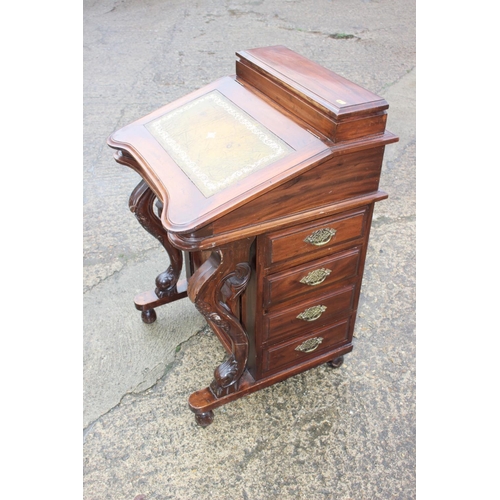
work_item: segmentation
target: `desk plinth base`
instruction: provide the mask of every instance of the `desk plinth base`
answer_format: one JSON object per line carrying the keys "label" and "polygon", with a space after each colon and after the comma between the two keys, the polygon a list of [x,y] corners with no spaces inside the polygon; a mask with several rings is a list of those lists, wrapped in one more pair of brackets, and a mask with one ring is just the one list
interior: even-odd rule
{"label": "desk plinth base", "polygon": [[223,405],[262,389],[268,387],[316,366],[326,363],[332,368],[339,368],[343,363],[344,355],[353,350],[352,345],[348,345],[332,353],[328,353],[301,365],[295,366],[291,369],[256,381],[246,369],[239,381],[238,390],[227,395],[217,398],[213,393],[210,387],[194,392],[189,399],[189,407],[195,414],[196,422],[202,427],[207,427],[213,422],[214,416],[213,410]]}

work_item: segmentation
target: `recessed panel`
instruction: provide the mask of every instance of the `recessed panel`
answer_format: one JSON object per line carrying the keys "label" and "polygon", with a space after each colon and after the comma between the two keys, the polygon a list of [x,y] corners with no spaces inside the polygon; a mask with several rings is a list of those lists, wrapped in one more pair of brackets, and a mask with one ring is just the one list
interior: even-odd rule
{"label": "recessed panel", "polygon": [[207,198],[223,190],[249,175],[294,152],[295,150],[219,92],[214,90],[146,124],[146,128],[174,160],[188,177]]}

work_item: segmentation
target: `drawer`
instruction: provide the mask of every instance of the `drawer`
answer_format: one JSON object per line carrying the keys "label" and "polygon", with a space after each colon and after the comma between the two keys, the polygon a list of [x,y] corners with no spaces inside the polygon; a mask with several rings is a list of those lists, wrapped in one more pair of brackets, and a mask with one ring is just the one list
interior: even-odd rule
{"label": "drawer", "polygon": [[351,316],[319,329],[311,330],[308,334],[296,339],[272,346],[263,351],[263,373],[272,372],[307,361],[326,352],[350,343],[351,339]]}
{"label": "drawer", "polygon": [[267,266],[291,259],[304,256],[308,260],[331,253],[331,249],[342,243],[362,237],[364,233],[364,226],[366,209],[356,212],[318,220],[274,233],[264,235],[267,262]]}
{"label": "drawer", "polygon": [[306,296],[319,290],[323,291],[336,282],[356,276],[359,269],[361,248],[356,246],[355,248],[287,270],[264,278],[263,298],[265,307],[269,307],[300,295]]}
{"label": "drawer", "polygon": [[355,294],[356,284],[352,284],[346,285],[324,294],[318,294],[308,300],[305,300],[277,311],[270,312],[264,316],[264,331],[267,338],[264,336],[263,341],[275,340],[285,335],[292,336],[297,336],[313,328],[319,328],[331,322],[340,313],[349,311],[353,306]]}

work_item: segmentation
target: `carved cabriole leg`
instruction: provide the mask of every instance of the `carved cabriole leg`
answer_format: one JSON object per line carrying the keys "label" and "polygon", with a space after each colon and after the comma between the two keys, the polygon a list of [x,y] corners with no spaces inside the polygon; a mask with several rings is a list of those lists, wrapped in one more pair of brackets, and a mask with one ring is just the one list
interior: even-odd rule
{"label": "carved cabriole leg", "polygon": [[156,287],[154,291],[154,295],[150,292],[136,297],[136,307],[142,311],[142,318],[145,323],[151,323],[155,321],[156,315],[154,308],[165,303],[173,301],[186,296],[186,286],[180,287],[177,286],[183,263],[182,252],[171,244],[168,238],[168,233],[163,227],[159,218],[154,211],[154,204],[156,196],[143,179],[137,186],[132,193],[129,200],[129,208],[135,215],[140,224],[153,236],[158,239],[168,254],[171,263],[167,270],[157,276],[156,281]]}
{"label": "carved cabriole leg", "polygon": [[[239,320],[239,297],[246,287],[251,276],[251,268],[248,262],[250,246],[254,238],[249,238],[218,247],[211,256],[194,274],[189,281],[188,294],[190,298],[224,345],[229,354],[227,358],[214,372],[214,379],[209,387],[209,391],[216,399],[238,391],[240,379],[245,370],[248,357],[248,340],[246,332]],[[204,426],[209,425],[213,416],[205,418],[208,412],[199,407],[195,409],[197,423]]]}

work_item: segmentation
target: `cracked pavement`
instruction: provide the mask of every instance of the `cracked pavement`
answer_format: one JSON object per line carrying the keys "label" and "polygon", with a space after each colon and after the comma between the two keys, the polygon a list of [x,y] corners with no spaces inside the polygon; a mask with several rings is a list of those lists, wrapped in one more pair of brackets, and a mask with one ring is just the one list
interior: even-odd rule
{"label": "cracked pavement", "polygon": [[[184,499],[284,499],[415,498],[415,103],[415,4],[407,0],[230,1],[84,1],[84,376],[84,499]],[[224,352],[188,298],[157,309],[157,322],[146,326],[132,303],[134,295],[154,287],[154,277],[168,267],[168,258],[156,240],[144,231],[128,208],[128,197],[140,179],[135,172],[115,162],[105,140],[114,130],[220,77],[234,73],[235,52],[246,48],[282,44],[384,97],[390,103],[387,128],[401,138],[399,143],[387,146],[380,187],[390,198],[376,205],[356,328],[354,349],[339,371],[320,367],[218,409],[213,424],[205,430],[197,427],[186,403],[190,393],[207,385]]]}

